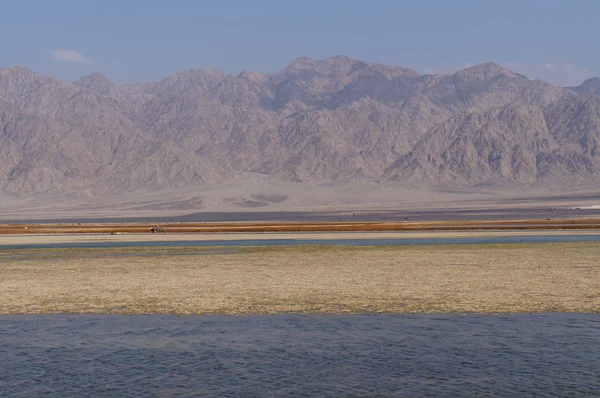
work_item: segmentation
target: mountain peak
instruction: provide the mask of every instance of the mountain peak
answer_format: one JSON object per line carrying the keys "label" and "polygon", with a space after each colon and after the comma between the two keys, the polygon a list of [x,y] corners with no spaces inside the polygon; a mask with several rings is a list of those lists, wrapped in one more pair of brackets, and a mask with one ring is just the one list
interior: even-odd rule
{"label": "mountain peak", "polygon": [[240,79],[244,80],[248,82],[263,82],[267,81],[269,76],[266,74],[244,70],[239,74],[238,74],[237,78]]}
{"label": "mountain peak", "polygon": [[35,73],[30,69],[25,66],[21,65],[15,65],[8,68],[7,68],[8,70],[26,72]]}
{"label": "mountain peak", "polygon": [[95,79],[110,80],[107,77],[102,74],[98,72],[94,72],[89,75],[87,75],[91,78]]}
{"label": "mountain peak", "polygon": [[600,95],[600,77],[593,77],[584,81],[580,86],[574,87],[568,87],[572,90],[580,94],[585,94]]}
{"label": "mountain peak", "polygon": [[494,62],[487,62],[483,63],[477,64],[464,68],[463,71],[481,72],[490,73],[496,73],[502,70],[504,70],[504,68],[498,64]]}
{"label": "mountain peak", "polygon": [[411,69],[400,66],[392,66],[375,63],[371,63],[351,58],[344,55],[338,55],[320,60],[316,60],[306,57],[302,57],[297,59],[284,69],[282,73],[295,73],[300,70],[310,70],[321,75],[331,75],[340,74],[340,76],[345,76],[352,73],[370,70],[373,72],[377,72],[382,74],[389,78],[400,75],[405,75],[413,77],[420,77],[419,73]]}
{"label": "mountain peak", "polygon": [[184,79],[194,81],[208,79],[220,80],[229,75],[216,69],[186,69],[167,77],[162,80],[175,80]]}
{"label": "mountain peak", "polygon": [[37,75],[37,73],[26,67],[21,65],[16,65],[8,68],[2,69],[0,69],[0,72],[8,73],[16,75]]}
{"label": "mountain peak", "polygon": [[48,84],[58,86],[64,85],[65,83],[52,77],[38,73],[24,66],[16,65],[18,66],[12,66],[4,69],[0,69],[0,86],[2,86],[2,81],[6,82],[10,82],[14,85],[22,87],[35,81],[38,84]]}
{"label": "mountain peak", "polygon": [[308,57],[301,57],[296,59],[285,69],[299,69],[310,68],[314,66],[318,62]]}
{"label": "mountain peak", "polygon": [[348,57],[344,55],[335,55],[337,56],[330,57],[323,60],[322,62],[329,64],[353,64],[359,61],[356,60]]}
{"label": "mountain peak", "polygon": [[98,72],[94,72],[90,74],[85,76],[84,76],[76,81],[74,84],[86,82],[98,82],[105,83],[114,84],[112,81],[102,74]]}
{"label": "mountain peak", "polygon": [[499,75],[503,75],[507,77],[517,77],[517,75],[504,68],[498,64],[494,62],[488,62],[484,63],[478,64],[465,68],[455,73],[455,76],[459,76],[468,80],[474,79],[485,80]]}
{"label": "mountain peak", "polygon": [[98,93],[104,95],[109,95],[113,94],[117,87],[112,81],[105,76],[98,72],[94,72],[81,78],[73,83],[75,85]]}
{"label": "mountain peak", "polygon": [[307,57],[302,57],[298,58],[291,63],[286,69],[290,68],[295,69],[310,69],[318,67],[338,67],[351,66],[361,61],[358,61],[343,55],[339,55],[331,57],[320,60],[315,60],[311,58]]}

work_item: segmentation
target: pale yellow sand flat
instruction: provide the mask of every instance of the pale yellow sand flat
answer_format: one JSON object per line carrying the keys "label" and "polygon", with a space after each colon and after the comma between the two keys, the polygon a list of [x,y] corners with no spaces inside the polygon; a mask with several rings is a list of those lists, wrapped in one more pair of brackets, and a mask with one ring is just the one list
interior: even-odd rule
{"label": "pale yellow sand flat", "polygon": [[[600,312],[600,243],[554,243],[550,244],[533,244],[371,247],[343,247],[319,246],[259,248],[243,248],[237,253],[205,255],[180,255],[184,252],[210,251],[215,248],[162,248],[100,249],[39,251],[33,250],[5,251],[0,254],[0,314],[69,312],[92,313],[260,314],[283,313],[351,313],[374,312],[403,313],[421,312],[478,313],[531,312]],[[143,257],[113,257],[118,253],[147,255]],[[54,255],[41,259],[35,255]]]}

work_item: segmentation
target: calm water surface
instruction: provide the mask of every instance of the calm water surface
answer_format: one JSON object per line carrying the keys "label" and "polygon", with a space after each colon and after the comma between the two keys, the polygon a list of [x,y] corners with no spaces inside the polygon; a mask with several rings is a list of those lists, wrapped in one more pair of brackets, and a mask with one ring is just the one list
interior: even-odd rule
{"label": "calm water surface", "polygon": [[336,239],[255,239],[241,240],[157,241],[125,242],[121,241],[112,242],[108,241],[88,242],[73,242],[42,244],[24,244],[0,245],[0,250],[19,249],[40,249],[103,248],[150,247],[180,247],[185,246],[189,247],[224,246],[228,247],[245,246],[311,245],[373,246],[408,245],[443,245],[466,244],[533,243],[584,242],[600,242],[600,234],[589,234],[587,235],[528,235],[448,238],[398,238]]}
{"label": "calm water surface", "polygon": [[29,315],[0,317],[0,396],[30,397],[201,396],[408,396],[412,397],[499,396],[600,397],[600,315],[562,314],[538,315],[483,316],[433,315],[357,315],[335,316],[291,315],[236,317],[227,316],[89,315]]}

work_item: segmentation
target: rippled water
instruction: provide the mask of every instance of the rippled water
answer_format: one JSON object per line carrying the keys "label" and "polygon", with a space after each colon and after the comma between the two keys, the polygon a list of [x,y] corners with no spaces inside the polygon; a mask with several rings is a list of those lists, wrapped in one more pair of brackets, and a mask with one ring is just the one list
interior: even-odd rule
{"label": "rippled water", "polygon": [[440,396],[600,396],[600,315],[545,314],[500,316],[366,315],[334,316],[290,315],[239,317],[220,316],[186,317],[180,316],[54,315],[0,316],[0,396],[34,397],[39,396],[140,396]]}

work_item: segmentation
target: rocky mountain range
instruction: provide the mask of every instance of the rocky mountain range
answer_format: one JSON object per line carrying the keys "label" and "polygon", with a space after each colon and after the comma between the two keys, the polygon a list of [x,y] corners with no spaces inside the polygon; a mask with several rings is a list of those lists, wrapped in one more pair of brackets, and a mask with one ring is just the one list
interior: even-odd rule
{"label": "rocky mountain range", "polygon": [[97,72],[69,84],[19,66],[0,70],[0,190],[3,195],[15,197],[55,194],[97,195],[171,188],[223,181],[245,172],[260,173],[276,180],[317,184],[361,180],[390,181],[439,186],[542,186],[552,188],[599,183],[600,179],[600,78],[591,79],[574,88],[562,88],[512,72],[494,63],[476,65],[451,74],[423,75],[407,68],[368,63],[340,56],[318,61],[302,57],[279,72],[268,75],[246,71],[234,76],[214,70],[185,70],[157,82],[118,86]]}

